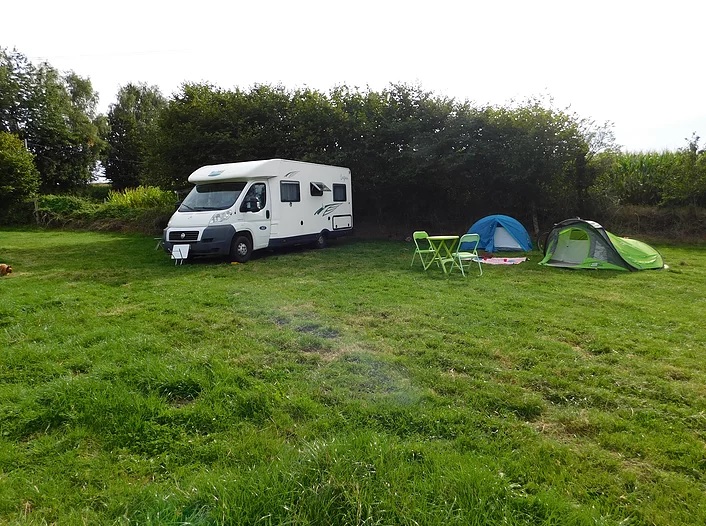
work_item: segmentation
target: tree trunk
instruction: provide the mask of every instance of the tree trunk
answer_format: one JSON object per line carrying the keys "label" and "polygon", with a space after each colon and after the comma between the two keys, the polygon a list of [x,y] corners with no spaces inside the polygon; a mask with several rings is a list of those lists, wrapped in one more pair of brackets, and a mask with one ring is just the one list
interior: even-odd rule
{"label": "tree trunk", "polygon": [[533,201],[531,204],[531,213],[534,232],[535,237],[539,235],[540,229],[539,231],[539,226],[536,205],[537,204]]}

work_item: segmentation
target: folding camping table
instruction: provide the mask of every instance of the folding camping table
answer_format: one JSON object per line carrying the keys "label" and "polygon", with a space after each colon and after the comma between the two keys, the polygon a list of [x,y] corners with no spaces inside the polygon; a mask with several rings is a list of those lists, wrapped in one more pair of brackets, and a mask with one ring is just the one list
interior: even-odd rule
{"label": "folding camping table", "polygon": [[449,274],[443,261],[446,260],[453,259],[453,251],[459,239],[459,235],[440,235],[438,236],[430,236],[427,238],[431,246],[434,250],[434,254],[430,263],[437,262],[443,270],[445,274]]}

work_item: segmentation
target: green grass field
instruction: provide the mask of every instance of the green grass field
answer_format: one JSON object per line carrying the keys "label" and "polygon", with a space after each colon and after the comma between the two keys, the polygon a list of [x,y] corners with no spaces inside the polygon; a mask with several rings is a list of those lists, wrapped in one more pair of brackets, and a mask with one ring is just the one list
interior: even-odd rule
{"label": "green grass field", "polygon": [[645,272],[575,271],[538,267],[539,255],[518,266],[484,266],[484,276],[444,278],[440,270],[411,267],[412,243],[347,239],[321,251],[303,249],[266,255],[241,266],[212,260],[175,266],[150,237],[78,232],[0,230],[0,262],[12,263],[15,273],[0,279],[0,524],[71,524],[522,525],[706,525],[706,247],[657,245],[671,269]]}

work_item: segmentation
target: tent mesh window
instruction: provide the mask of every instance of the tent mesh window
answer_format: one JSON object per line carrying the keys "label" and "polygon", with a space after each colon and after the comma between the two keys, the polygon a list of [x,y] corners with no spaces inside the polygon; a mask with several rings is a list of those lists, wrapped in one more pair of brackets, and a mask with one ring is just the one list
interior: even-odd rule
{"label": "tent mesh window", "polygon": [[620,267],[629,268],[614,248],[610,245],[601,237],[594,237],[595,247],[591,254],[595,259],[605,261],[609,263]]}
{"label": "tent mesh window", "polygon": [[593,237],[593,250],[591,250],[589,256],[595,259],[609,261],[614,252],[602,239]]}

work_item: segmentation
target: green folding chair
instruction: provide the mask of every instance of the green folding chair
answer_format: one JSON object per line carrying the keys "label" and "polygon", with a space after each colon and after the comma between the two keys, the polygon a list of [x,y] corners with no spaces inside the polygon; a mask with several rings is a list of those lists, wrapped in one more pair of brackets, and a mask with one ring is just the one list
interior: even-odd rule
{"label": "green folding chair", "polygon": [[428,240],[428,234],[424,231],[415,231],[412,236],[415,245],[415,249],[410,267],[413,266],[416,257],[418,256],[425,270],[427,270],[433,261],[435,251],[432,247]]}
{"label": "green folding chair", "polygon": [[[480,240],[480,234],[463,234],[459,241],[458,250],[452,254],[452,265],[449,272],[452,272],[454,267],[458,267],[461,271],[464,278],[466,274],[465,270],[467,270],[473,262],[477,262],[480,272],[479,277],[483,274],[481,259],[477,253],[477,247]],[[465,243],[471,244],[473,248],[469,251],[461,251],[461,247]],[[464,262],[466,266],[464,270]]]}

